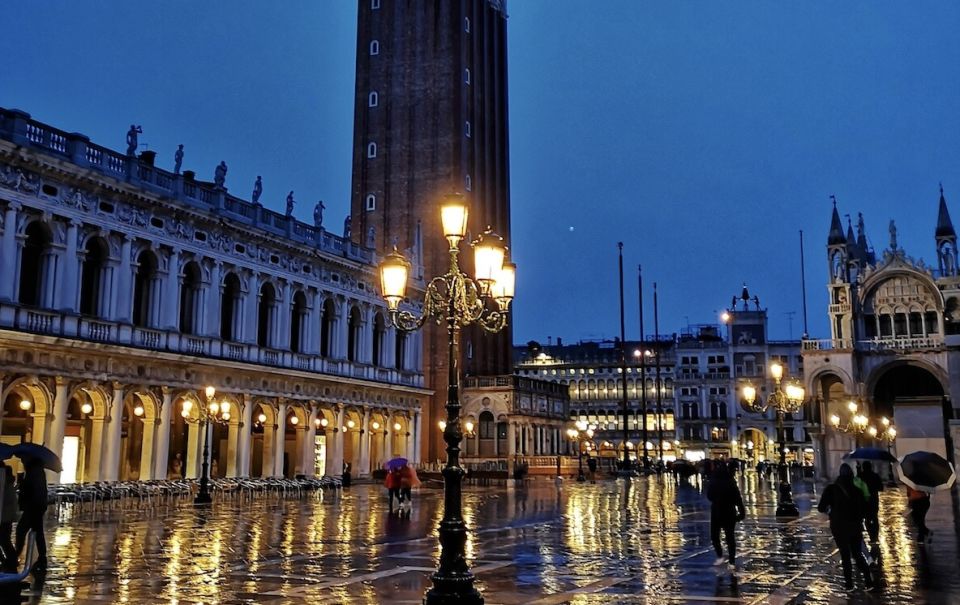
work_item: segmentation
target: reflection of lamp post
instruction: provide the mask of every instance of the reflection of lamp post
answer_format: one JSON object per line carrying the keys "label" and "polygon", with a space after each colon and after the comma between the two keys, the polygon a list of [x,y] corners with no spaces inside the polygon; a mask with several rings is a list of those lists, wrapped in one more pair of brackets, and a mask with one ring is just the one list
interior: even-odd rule
{"label": "reflection of lamp post", "polygon": [[[210,504],[212,500],[209,490],[209,441],[208,434],[210,421],[227,423],[230,418],[230,406],[229,402],[215,403],[216,388],[212,386],[207,386],[204,391],[208,405],[197,408],[199,420],[202,426],[204,445],[202,453],[201,478],[198,493],[194,500],[194,504]],[[184,400],[182,404],[182,410],[181,414],[184,418],[188,417],[193,404],[191,400]]]}
{"label": "reflection of lamp post", "polygon": [[764,413],[769,405],[776,410],[780,452],[779,459],[780,497],[776,512],[776,516],[799,516],[799,512],[792,498],[792,494],[786,462],[786,439],[784,425],[784,414],[794,413],[800,410],[805,396],[805,389],[794,381],[789,381],[785,388],[781,388],[784,369],[780,363],[772,363],[770,367],[770,372],[775,382],[774,392],[768,397],[767,402],[763,402],[758,396],[756,387],[751,384],[747,384],[742,387],[742,405],[747,412]]}
{"label": "reflection of lamp post", "polygon": [[466,559],[466,526],[462,517],[462,497],[461,486],[464,469],[459,465],[460,445],[463,438],[459,413],[460,356],[459,345],[461,328],[476,324],[488,332],[495,333],[506,327],[509,306],[514,294],[515,265],[505,261],[507,251],[502,239],[488,229],[473,243],[475,279],[468,276],[459,267],[459,245],[467,230],[468,208],[461,195],[448,195],[441,206],[441,220],[444,234],[449,244],[449,270],[443,275],[432,278],[426,289],[423,312],[420,316],[398,309],[404,299],[410,264],[395,248],[380,265],[382,293],[387,302],[392,323],[402,331],[416,331],[429,319],[446,324],[448,336],[448,389],[446,406],[447,414],[444,436],[447,447],[447,463],[442,472],[444,479],[444,515],[438,532],[441,549],[439,567],[431,578],[433,586],[425,596],[425,603],[482,603],[483,599],[474,586],[474,575],[469,571]]}

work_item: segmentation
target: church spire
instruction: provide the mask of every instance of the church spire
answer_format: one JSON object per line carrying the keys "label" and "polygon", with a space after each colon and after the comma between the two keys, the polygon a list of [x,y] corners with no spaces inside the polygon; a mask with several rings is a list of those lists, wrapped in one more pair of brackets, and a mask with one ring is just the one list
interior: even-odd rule
{"label": "church spire", "polygon": [[943,191],[942,182],[940,185],[940,196],[939,201],[938,216],[935,234],[935,238],[950,237],[957,237],[949,214]]}
{"label": "church spire", "polygon": [[844,235],[841,221],[837,207],[836,199],[834,195],[829,196],[833,202],[833,207],[830,231],[828,237],[828,245],[841,245],[846,243],[846,239]]}

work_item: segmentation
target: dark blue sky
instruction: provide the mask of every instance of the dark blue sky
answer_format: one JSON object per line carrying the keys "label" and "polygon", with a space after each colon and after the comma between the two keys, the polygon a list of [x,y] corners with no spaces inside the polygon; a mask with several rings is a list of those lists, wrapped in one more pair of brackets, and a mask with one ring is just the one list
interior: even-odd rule
{"label": "dark blue sky", "polygon": [[[798,229],[805,229],[811,334],[827,337],[824,244],[829,224],[829,194],[836,194],[843,213],[865,212],[868,234],[878,252],[888,245],[887,222],[894,217],[906,252],[932,262],[938,181],[960,221],[960,2],[676,2],[512,0],[509,25],[513,246],[519,274],[515,340],[617,335],[616,241],[625,241],[628,295],[628,336],[637,335],[636,264],[643,263],[648,298],[647,333],[652,333],[651,282],[661,282],[661,332],[676,332],[689,323],[711,322],[744,280],[770,310],[772,337],[786,338],[791,332],[786,312],[794,311],[793,336],[801,334]],[[26,110],[39,119],[121,150],[129,123],[143,124],[141,139],[170,168],[177,143],[185,143],[185,167],[209,179],[220,159],[229,164],[227,186],[247,197],[257,174],[264,176],[264,202],[281,211],[287,190],[296,190],[297,216],[308,221],[317,198],[327,202],[327,227],[337,231],[349,210],[356,19],[355,2],[233,2],[15,3],[5,7],[0,105]]]}

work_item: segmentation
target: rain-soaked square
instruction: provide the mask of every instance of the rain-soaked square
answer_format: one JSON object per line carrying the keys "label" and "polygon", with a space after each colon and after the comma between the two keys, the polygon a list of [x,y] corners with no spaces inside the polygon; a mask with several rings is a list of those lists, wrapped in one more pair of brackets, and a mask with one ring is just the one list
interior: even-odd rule
{"label": "rain-soaked square", "polygon": [[[949,493],[936,495],[927,521],[936,538],[921,546],[907,517],[904,490],[888,488],[881,495],[880,555],[874,567],[881,589],[845,595],[839,561],[825,516],[814,509],[820,493],[811,482],[795,482],[800,517],[785,521],[775,518],[771,483],[749,472],[740,480],[747,516],[738,527],[737,571],[715,566],[709,531],[710,507],[699,479],[678,480],[671,475],[589,482],[534,480],[512,485],[469,486],[464,491],[464,515],[470,530],[466,553],[487,603],[517,604],[604,603],[950,603],[960,599],[955,504]],[[44,586],[32,592],[31,603],[420,603],[437,563],[436,528],[441,516],[441,489],[417,489],[408,515],[390,511],[385,490],[375,483],[322,493],[296,496],[225,497],[211,508],[193,506],[188,500],[138,500],[115,503],[95,512],[91,506],[62,508],[60,523],[49,523],[50,563]]]}

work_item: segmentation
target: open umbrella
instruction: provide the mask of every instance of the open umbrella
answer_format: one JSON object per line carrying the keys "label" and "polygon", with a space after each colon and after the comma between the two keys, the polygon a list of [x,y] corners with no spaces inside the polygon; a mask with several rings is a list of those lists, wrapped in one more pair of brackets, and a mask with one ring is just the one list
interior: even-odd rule
{"label": "open umbrella", "polygon": [[874,447],[860,447],[843,455],[843,460],[866,460],[892,463],[898,460],[885,449]]}
{"label": "open umbrella", "polygon": [[12,447],[13,455],[18,457],[25,462],[30,459],[37,460],[42,463],[45,468],[55,472],[63,472],[62,464],[60,459],[54,452],[42,445],[33,443],[23,442]]}
{"label": "open umbrella", "polygon": [[0,461],[4,461],[15,455],[14,454],[14,447],[8,444],[0,443]]}
{"label": "open umbrella", "polygon": [[903,482],[914,489],[927,492],[933,492],[946,490],[950,488],[956,480],[956,476],[953,465],[938,454],[924,451],[916,451],[902,457],[898,468],[900,477]]}
{"label": "open umbrella", "polygon": [[398,470],[402,468],[408,464],[408,460],[406,458],[398,457],[387,461],[384,466],[389,471]]}

